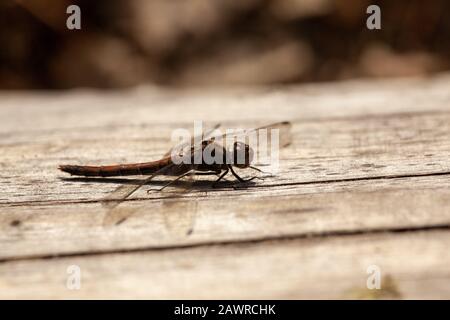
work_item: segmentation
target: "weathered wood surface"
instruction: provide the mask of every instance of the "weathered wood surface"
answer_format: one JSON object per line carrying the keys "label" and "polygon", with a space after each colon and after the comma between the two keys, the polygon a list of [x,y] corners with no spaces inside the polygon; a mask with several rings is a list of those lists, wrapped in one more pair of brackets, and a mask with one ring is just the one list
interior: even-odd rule
{"label": "weathered wood surface", "polygon": [[[330,237],[318,239],[293,239],[242,244],[225,244],[213,246],[132,253],[121,253],[9,262],[0,265],[2,297],[19,298],[34,296],[49,298],[78,298],[90,297],[119,298],[128,297],[162,299],[167,298],[249,298],[331,298],[425,298],[448,297],[450,293],[450,253],[448,246],[450,235],[448,231],[431,231],[396,234],[362,235],[343,237]],[[366,288],[367,275],[366,270],[369,265],[377,265],[384,273],[381,283],[382,290],[371,291]],[[78,265],[82,271],[81,290],[67,290],[65,286],[67,275],[66,270],[69,265]]]}
{"label": "weathered wood surface", "polygon": [[[78,91],[66,93],[0,93],[0,297],[105,298],[321,298],[450,298],[450,232],[450,75],[444,74],[430,79],[363,81],[265,89],[194,91],[163,90],[145,87],[121,92]],[[195,119],[236,127],[248,127],[286,119],[293,123],[293,144],[281,153],[281,169],[277,176],[266,179],[247,189],[208,189],[205,184],[187,194],[146,193],[147,186],[116,208],[111,216],[124,214],[128,218],[119,224],[103,224],[108,210],[99,201],[124,182],[121,178],[106,181],[68,179],[56,170],[57,164],[133,162],[155,159],[169,148],[172,129],[180,127],[191,128]],[[388,285],[381,291],[366,290],[367,266],[378,264]],[[83,274],[81,290],[68,290],[65,284],[67,265],[80,265]]]}

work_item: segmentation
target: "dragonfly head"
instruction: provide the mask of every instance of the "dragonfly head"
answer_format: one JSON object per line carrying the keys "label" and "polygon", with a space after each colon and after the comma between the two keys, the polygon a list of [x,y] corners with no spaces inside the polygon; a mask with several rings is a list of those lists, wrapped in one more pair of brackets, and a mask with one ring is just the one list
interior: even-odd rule
{"label": "dragonfly head", "polygon": [[241,168],[248,168],[253,160],[254,153],[253,150],[249,145],[242,142],[235,142],[233,145],[233,155],[234,159],[233,163],[236,167]]}

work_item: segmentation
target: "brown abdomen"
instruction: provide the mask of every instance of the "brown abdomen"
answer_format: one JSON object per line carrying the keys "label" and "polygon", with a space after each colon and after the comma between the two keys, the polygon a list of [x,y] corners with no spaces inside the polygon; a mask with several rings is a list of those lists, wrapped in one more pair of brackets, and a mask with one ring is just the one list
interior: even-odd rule
{"label": "brown abdomen", "polygon": [[90,166],[68,165],[60,165],[59,168],[61,171],[66,172],[72,175],[89,177],[90,176],[96,176],[107,177],[116,176],[139,175],[146,175],[154,173],[164,167],[171,163],[170,157],[169,157],[156,161],[144,163],[128,164],[124,164],[105,166]]}

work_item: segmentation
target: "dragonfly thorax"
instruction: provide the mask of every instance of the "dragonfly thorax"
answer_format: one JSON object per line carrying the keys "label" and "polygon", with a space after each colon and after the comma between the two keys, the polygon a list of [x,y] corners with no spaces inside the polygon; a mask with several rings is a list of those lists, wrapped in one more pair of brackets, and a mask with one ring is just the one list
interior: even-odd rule
{"label": "dragonfly thorax", "polygon": [[[253,160],[254,154],[253,149],[249,145],[242,142],[234,142],[230,148],[225,148],[220,144],[211,139],[212,140],[206,140],[202,142],[202,164],[217,165],[225,165],[225,169],[229,165],[235,166],[239,168],[248,168]],[[193,154],[193,158],[195,158],[195,154]]]}
{"label": "dragonfly thorax", "polygon": [[242,142],[236,142],[233,144],[232,157],[232,164],[239,168],[248,168],[253,160],[254,154],[253,150],[249,145]]}

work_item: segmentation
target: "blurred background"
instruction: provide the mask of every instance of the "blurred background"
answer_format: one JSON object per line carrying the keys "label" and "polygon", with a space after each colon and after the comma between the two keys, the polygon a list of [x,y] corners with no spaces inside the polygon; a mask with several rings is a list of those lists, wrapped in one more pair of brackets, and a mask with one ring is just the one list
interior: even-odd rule
{"label": "blurred background", "polygon": [[[401,0],[391,1],[343,0],[86,0],[0,0],[0,89],[61,89],[81,87],[110,88],[126,87],[146,83],[174,86],[248,85],[331,81],[359,77],[422,76],[450,69],[450,0],[415,1]],[[81,7],[82,31],[69,31],[66,27],[66,8],[73,3]],[[382,30],[370,30],[366,29],[367,8],[371,3],[381,6]]]}

